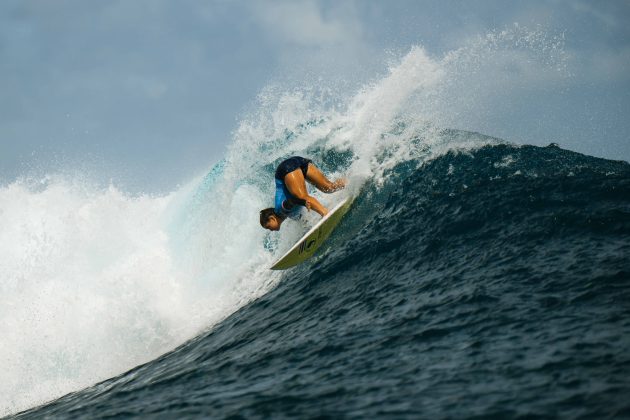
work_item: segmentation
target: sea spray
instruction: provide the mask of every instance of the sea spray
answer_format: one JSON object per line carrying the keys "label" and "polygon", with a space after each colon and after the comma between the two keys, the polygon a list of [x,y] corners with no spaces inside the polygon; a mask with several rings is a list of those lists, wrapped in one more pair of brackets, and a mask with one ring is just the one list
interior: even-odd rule
{"label": "sea spray", "polygon": [[[177,227],[171,224],[180,210],[181,196],[176,193],[163,196],[129,196],[112,186],[103,190],[56,178],[35,190],[21,181],[0,188],[1,276],[0,334],[2,338],[0,348],[3,372],[0,388],[2,414],[25,408],[118,374],[139,364],[147,362],[180,344],[230,313],[239,305],[264,291],[262,283],[256,281],[255,269],[266,256],[254,244],[260,243],[261,232],[245,220],[231,220],[232,226],[226,226],[226,218],[209,221],[215,232],[202,231],[202,235],[176,238]],[[191,249],[198,251],[195,265],[184,259]],[[234,213],[238,217],[246,217],[251,211]],[[248,202],[238,192],[235,201]]]}

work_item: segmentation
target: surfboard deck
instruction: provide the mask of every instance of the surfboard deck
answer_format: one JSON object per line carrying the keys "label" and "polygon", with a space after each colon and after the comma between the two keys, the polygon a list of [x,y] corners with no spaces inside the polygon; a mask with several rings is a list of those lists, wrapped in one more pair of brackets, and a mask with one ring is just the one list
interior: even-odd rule
{"label": "surfboard deck", "polygon": [[344,199],[339,203],[323,218],[314,226],[288,251],[271,266],[271,270],[283,270],[299,264],[306,260],[315,254],[315,253],[330,235],[350,208],[354,199],[349,197]]}

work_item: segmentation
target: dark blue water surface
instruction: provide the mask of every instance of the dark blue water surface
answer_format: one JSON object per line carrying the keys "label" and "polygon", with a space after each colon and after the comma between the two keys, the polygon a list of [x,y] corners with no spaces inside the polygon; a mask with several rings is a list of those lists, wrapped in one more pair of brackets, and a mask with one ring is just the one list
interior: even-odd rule
{"label": "dark blue water surface", "polygon": [[497,145],[462,154],[449,153],[419,167],[416,162],[405,162],[391,170],[383,187],[367,185],[319,257],[286,273],[276,289],[238,311],[213,329],[164,356],[120,376],[26,412],[17,417],[90,418],[141,416],[168,418],[197,417],[296,418],[617,418],[630,417],[630,164],[590,157],[553,147]]}

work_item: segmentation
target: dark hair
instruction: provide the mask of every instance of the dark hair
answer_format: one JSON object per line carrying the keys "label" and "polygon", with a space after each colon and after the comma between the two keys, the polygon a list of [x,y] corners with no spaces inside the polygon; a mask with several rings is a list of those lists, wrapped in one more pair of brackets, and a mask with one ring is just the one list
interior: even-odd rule
{"label": "dark hair", "polygon": [[276,215],[277,216],[274,210],[274,208],[267,208],[260,211],[260,223],[262,227],[266,227],[265,226],[269,220],[272,215]]}

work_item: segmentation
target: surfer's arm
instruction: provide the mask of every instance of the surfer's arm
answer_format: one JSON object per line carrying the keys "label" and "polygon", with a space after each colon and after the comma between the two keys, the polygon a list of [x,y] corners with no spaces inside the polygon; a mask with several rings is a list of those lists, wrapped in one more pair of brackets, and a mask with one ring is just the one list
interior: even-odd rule
{"label": "surfer's arm", "polygon": [[305,207],[309,210],[313,209],[315,211],[323,217],[328,213],[328,210],[315,198],[309,195],[307,195],[305,199],[295,198],[296,197],[286,200],[291,206],[296,205],[301,205]]}
{"label": "surfer's arm", "polygon": [[315,198],[309,195],[306,199],[306,206],[308,210],[312,209],[314,210],[323,217],[324,216],[328,213],[328,209],[327,209]]}

